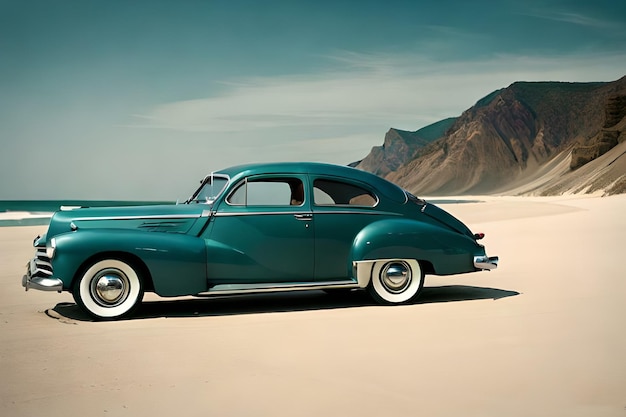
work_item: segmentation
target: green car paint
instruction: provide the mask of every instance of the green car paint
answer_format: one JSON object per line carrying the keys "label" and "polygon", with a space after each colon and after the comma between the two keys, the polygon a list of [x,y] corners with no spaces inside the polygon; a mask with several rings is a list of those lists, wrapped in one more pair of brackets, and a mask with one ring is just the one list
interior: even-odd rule
{"label": "green car paint", "polygon": [[[441,275],[458,274],[496,268],[499,259],[487,257],[484,248],[464,224],[443,210],[411,195],[395,185],[375,175],[352,168],[318,163],[276,163],[243,165],[215,172],[205,178],[201,186],[185,204],[136,207],[84,208],[54,213],[46,234],[34,241],[37,252],[22,280],[25,289],[72,291],[78,303],[97,319],[114,319],[130,314],[140,302],[143,291],[153,291],[161,296],[203,295],[319,288],[368,288],[376,298],[390,303],[405,302],[416,297],[423,284],[423,273]],[[128,290],[138,282],[141,288],[135,292]],[[381,284],[389,294],[380,294]]]}

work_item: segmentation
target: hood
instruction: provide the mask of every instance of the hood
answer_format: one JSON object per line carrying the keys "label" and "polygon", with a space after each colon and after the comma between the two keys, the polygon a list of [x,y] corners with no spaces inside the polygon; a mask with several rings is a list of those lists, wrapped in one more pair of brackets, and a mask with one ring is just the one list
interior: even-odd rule
{"label": "hood", "polygon": [[143,231],[179,233],[186,233],[200,217],[207,217],[212,206],[204,204],[196,204],[190,205],[182,204],[180,205],[160,205],[117,207],[81,208],[77,209],[57,211],[51,218],[47,234],[48,239],[59,234],[75,230],[100,228],[115,229],[135,229]]}

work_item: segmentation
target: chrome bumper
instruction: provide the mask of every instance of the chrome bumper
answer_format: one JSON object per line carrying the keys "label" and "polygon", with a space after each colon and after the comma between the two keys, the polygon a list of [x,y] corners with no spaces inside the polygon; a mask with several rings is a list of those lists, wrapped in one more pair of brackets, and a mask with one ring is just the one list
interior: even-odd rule
{"label": "chrome bumper", "polygon": [[39,277],[31,278],[26,275],[22,276],[22,285],[27,292],[30,288],[45,291],[54,291],[61,292],[63,284],[61,280],[54,278],[45,278]]}
{"label": "chrome bumper", "polygon": [[26,273],[22,278],[22,285],[27,292],[31,288],[44,291],[54,291],[61,292],[63,287],[63,283],[60,279],[47,276],[52,271],[48,272],[38,267],[36,259],[32,259],[26,266]]}
{"label": "chrome bumper", "polygon": [[496,269],[498,265],[499,258],[496,256],[489,257],[487,256],[474,256],[474,265],[476,269],[481,270],[489,270]]}

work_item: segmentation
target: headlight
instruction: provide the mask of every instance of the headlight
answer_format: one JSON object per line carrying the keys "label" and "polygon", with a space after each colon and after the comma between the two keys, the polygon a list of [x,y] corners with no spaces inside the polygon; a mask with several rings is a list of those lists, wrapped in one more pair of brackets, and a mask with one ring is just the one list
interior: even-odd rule
{"label": "headlight", "polygon": [[46,256],[51,260],[54,256],[56,248],[56,239],[53,237],[47,242],[46,247]]}

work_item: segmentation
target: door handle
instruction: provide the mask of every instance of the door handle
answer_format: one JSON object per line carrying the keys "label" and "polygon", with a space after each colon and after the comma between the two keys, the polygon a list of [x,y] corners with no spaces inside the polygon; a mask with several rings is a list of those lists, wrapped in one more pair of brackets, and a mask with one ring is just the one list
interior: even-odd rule
{"label": "door handle", "polygon": [[304,221],[311,221],[313,218],[313,214],[311,213],[305,213],[303,214],[295,214],[294,216],[297,220]]}

